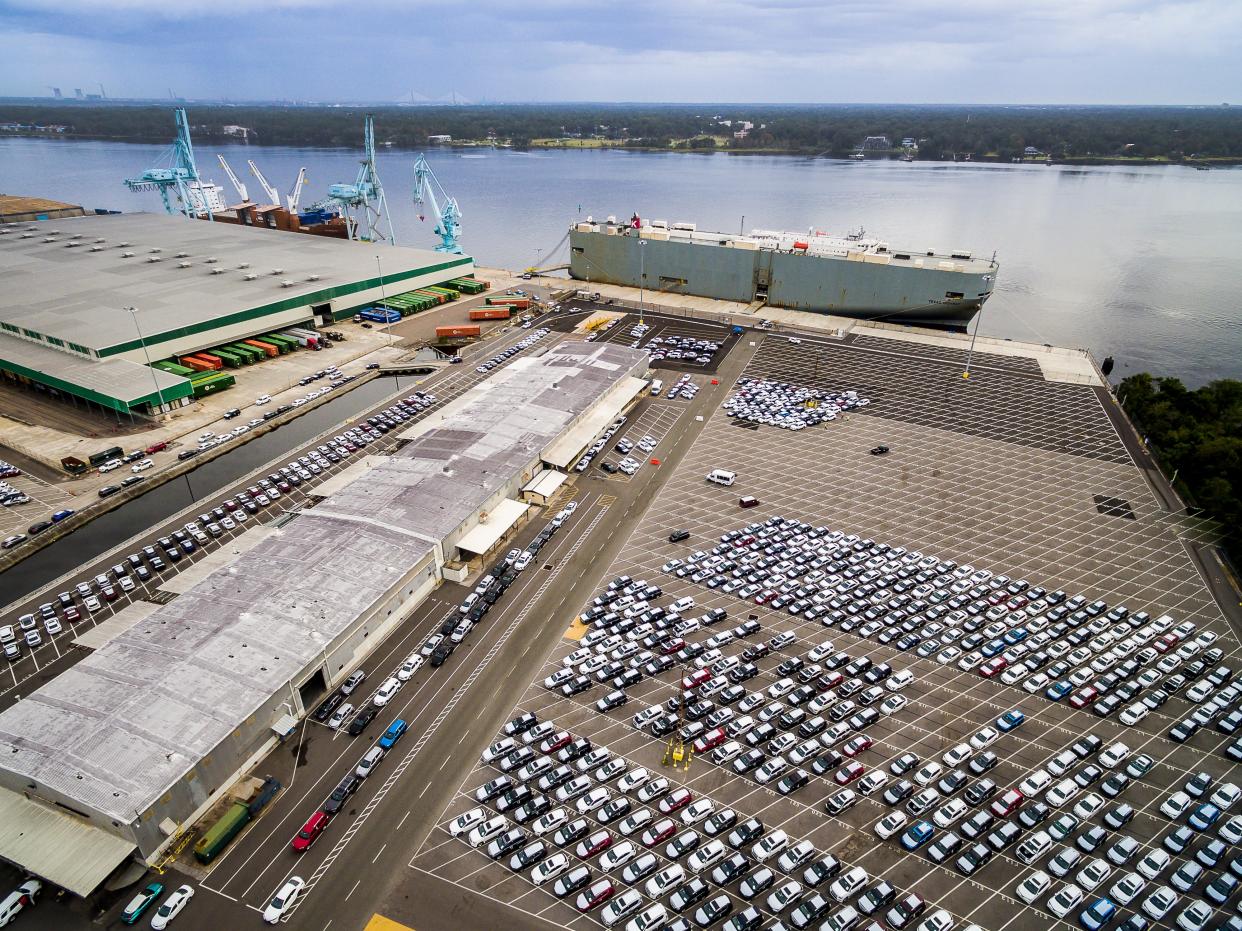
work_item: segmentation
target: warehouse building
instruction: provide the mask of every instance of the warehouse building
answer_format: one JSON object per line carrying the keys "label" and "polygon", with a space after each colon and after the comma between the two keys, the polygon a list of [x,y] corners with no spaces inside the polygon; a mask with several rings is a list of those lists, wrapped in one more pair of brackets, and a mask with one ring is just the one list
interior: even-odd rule
{"label": "warehouse building", "polygon": [[561,438],[597,416],[613,417],[646,388],[647,354],[615,345],[570,341],[540,355],[517,359],[391,457],[373,457],[352,481],[261,539],[229,565],[220,565],[167,604],[135,620],[86,658],[0,714],[0,857],[80,895],[87,895],[129,858],[152,862],[233,783],[293,730],[299,718],[373,650],[458,563],[490,548],[530,507],[520,500],[523,487],[548,471],[544,456]]}
{"label": "warehouse building", "polygon": [[471,257],[373,243],[362,243],[156,214],[137,213],[85,216],[0,225],[0,276],[7,284],[0,296],[0,373],[9,379],[114,412],[167,410],[190,403],[192,391],[188,380],[149,368],[149,363],[295,326],[327,324],[393,294],[437,284],[474,273]]}

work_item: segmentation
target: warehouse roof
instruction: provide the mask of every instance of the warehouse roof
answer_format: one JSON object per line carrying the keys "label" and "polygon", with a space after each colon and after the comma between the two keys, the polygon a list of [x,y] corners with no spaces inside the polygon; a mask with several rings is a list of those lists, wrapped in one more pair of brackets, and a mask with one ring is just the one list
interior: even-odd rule
{"label": "warehouse roof", "polygon": [[[7,283],[0,296],[0,321],[98,350],[124,350],[139,332],[149,342],[160,335],[247,319],[282,309],[331,300],[335,296],[378,286],[377,253],[386,285],[457,264],[470,270],[470,258],[377,243],[365,245],[331,238],[159,214],[137,213],[78,217],[0,227],[0,277]],[[125,307],[138,307],[137,327]]]}
{"label": "warehouse roof", "polygon": [[131,407],[144,400],[157,401],[160,397],[164,402],[191,395],[192,387],[188,380],[179,376],[124,359],[109,359],[99,360],[65,351],[0,332],[0,367],[111,407],[109,399]]}
{"label": "warehouse roof", "polygon": [[219,570],[0,714],[0,768],[129,824],[279,690],[319,662],[324,650],[363,613],[380,601],[448,535],[469,520],[572,419],[587,410],[616,382],[646,367],[646,355],[627,348],[574,341],[536,358],[519,359],[476,389],[456,417],[382,460],[351,484],[271,534],[236,562]]}

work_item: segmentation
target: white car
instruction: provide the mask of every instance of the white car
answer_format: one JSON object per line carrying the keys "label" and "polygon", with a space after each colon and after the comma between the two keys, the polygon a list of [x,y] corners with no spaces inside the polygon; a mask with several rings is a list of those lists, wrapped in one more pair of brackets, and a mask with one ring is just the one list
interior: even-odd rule
{"label": "white car", "polygon": [[1047,909],[1058,918],[1064,918],[1076,908],[1083,901],[1084,893],[1080,888],[1072,883],[1065,883],[1058,892],[1049,899],[1046,905]]}
{"label": "white car", "polygon": [[513,569],[517,571],[521,571],[528,567],[534,558],[533,554],[527,551],[523,551],[513,563]]}
{"label": "white car", "polygon": [[883,840],[889,839],[903,830],[908,822],[908,816],[903,811],[893,811],[879,820],[874,827],[874,832],[876,836]]}
{"label": "white car", "polygon": [[188,885],[182,885],[167,897],[157,910],[151,921],[151,927],[157,931],[166,928],[171,921],[182,911],[194,894],[194,889]]}
{"label": "white car", "polygon": [[424,658],[420,653],[416,652],[407,657],[407,658],[396,674],[396,678],[403,682],[408,681],[424,662]]}
{"label": "white car", "polygon": [[339,706],[332,714],[327,723],[328,728],[336,730],[354,713],[354,706],[350,703],[346,702]]}
{"label": "white car", "polygon": [[1191,804],[1190,796],[1182,790],[1174,793],[1161,804],[1159,811],[1172,821],[1178,821]]}
{"label": "white car", "polygon": [[299,894],[305,886],[305,881],[297,876],[291,876],[276,893],[263,913],[263,919],[265,923],[272,924],[278,923],[287,910],[291,907]]}
{"label": "white car", "polygon": [[535,886],[540,886],[560,876],[569,867],[569,858],[565,853],[559,852],[553,854],[534,868],[530,875],[531,880]]}
{"label": "white car", "polygon": [[269,395],[262,395],[255,400],[254,403],[255,406],[261,406],[270,403],[272,399]]}
{"label": "white car", "polygon": [[1037,870],[1032,873],[1017,886],[1016,892],[1018,897],[1028,904],[1033,905],[1051,885],[1051,879],[1047,873],[1041,870]]}
{"label": "white car", "polygon": [[388,704],[401,687],[402,683],[398,678],[390,677],[379,688],[373,697],[372,701],[378,707],[382,707]]}
{"label": "white car", "polygon": [[457,837],[469,832],[486,820],[488,811],[481,807],[476,807],[455,818],[450,824],[449,829],[452,836]]}
{"label": "white car", "polygon": [[146,458],[132,465],[132,472],[136,474],[148,470],[154,466],[154,462],[150,458]]}

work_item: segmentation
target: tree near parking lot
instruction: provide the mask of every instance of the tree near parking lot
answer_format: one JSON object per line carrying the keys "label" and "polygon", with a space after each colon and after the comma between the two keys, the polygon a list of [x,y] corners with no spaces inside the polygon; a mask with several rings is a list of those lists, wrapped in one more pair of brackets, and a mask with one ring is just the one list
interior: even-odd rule
{"label": "tree near parking lot", "polygon": [[1179,489],[1223,525],[1225,546],[1236,563],[1242,555],[1237,529],[1242,518],[1242,380],[1217,380],[1191,392],[1177,378],[1155,378],[1143,372],[1123,380],[1117,390],[1126,411],[1167,473],[1176,475]]}

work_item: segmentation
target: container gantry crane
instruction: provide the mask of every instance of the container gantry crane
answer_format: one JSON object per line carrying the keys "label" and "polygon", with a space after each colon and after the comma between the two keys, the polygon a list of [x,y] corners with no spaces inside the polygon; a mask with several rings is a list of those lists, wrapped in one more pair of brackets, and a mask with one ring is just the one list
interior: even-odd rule
{"label": "container gantry crane", "polygon": [[[125,179],[123,183],[133,192],[157,190],[160,194],[167,213],[181,212],[187,217],[205,216],[210,220],[213,212],[222,208],[218,186],[201,180],[194,158],[187,115],[185,108],[177,108],[174,113],[178,133],[173,143],[161,156],[156,165],[134,178]],[[180,203],[179,211],[173,209],[170,192],[175,193]]]}
{"label": "container gantry crane", "polygon": [[376,164],[373,116],[368,114],[365,119],[364,132],[364,157],[361,162],[357,178],[353,184],[341,183],[329,185],[327,198],[311,208],[346,215],[350,238],[371,241],[386,241],[395,246],[395,236],[387,211],[385,194],[379,178]]}
{"label": "container gantry crane", "polygon": [[[414,204],[420,209],[419,220],[426,219],[423,208],[428,206],[436,225],[434,231],[442,240],[435,248],[437,252],[460,254],[464,252],[459,243],[461,228],[461,214],[456,199],[448,195],[423,154],[419,154],[415,164]],[[444,201],[442,208],[436,196],[437,189]]]}

